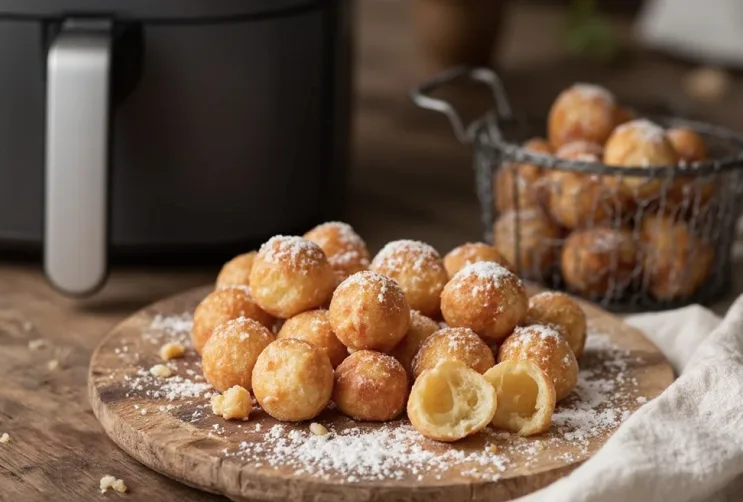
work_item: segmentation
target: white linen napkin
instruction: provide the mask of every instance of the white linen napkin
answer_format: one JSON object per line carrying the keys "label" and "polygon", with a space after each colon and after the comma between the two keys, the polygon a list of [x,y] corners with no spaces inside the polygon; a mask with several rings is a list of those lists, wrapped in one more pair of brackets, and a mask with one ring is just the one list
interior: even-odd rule
{"label": "white linen napkin", "polygon": [[539,491],[518,499],[519,502],[617,502],[621,501],[642,502],[718,502],[743,500],[743,295],[734,302],[723,321],[702,306],[691,306],[672,311],[626,317],[626,322],[642,330],[666,355],[680,377],[659,396],[642,407],[623,424],[597,454],[568,476]]}

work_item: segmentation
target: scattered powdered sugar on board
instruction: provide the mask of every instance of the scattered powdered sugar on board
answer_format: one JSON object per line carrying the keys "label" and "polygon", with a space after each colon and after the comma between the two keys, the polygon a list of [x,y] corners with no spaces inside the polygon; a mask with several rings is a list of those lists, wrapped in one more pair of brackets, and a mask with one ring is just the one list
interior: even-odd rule
{"label": "scattered powdered sugar on board", "polygon": [[193,315],[189,311],[178,315],[165,316],[158,314],[153,318],[148,328],[143,333],[142,339],[154,344],[161,344],[169,342],[178,342],[190,347],[192,346],[190,334],[193,326]]}

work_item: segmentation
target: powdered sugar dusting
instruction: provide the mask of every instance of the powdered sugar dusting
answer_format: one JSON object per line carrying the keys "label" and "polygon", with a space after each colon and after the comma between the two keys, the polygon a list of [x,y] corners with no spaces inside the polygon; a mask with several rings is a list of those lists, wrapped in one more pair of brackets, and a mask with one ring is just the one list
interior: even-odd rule
{"label": "powdered sugar dusting", "polygon": [[307,269],[317,265],[326,260],[326,256],[320,247],[315,243],[301,237],[295,236],[286,236],[278,235],[273,237],[260,247],[257,259],[261,259],[269,263],[282,264],[289,264],[298,269]]}
{"label": "powdered sugar dusting", "polygon": [[343,281],[336,289],[333,296],[334,298],[338,295],[357,295],[361,294],[371,298],[375,296],[379,304],[389,308],[400,309],[404,303],[404,294],[395,281],[387,276],[375,272],[367,271],[363,271],[354,274]]}
{"label": "powdered sugar dusting", "polygon": [[667,141],[667,137],[664,129],[659,125],[646,119],[637,119],[625,123],[617,127],[615,133],[631,131],[638,135],[646,142],[660,142]]}
{"label": "powdered sugar dusting", "polygon": [[612,104],[615,102],[615,97],[610,91],[603,87],[595,84],[587,83],[576,83],[571,87],[571,91],[579,94],[586,99],[597,99]]}
{"label": "powdered sugar dusting", "polygon": [[371,264],[371,268],[380,273],[394,275],[402,272],[422,274],[427,272],[432,267],[443,268],[440,255],[433,247],[423,242],[411,240],[399,240],[390,242],[384,246],[374,258]]}

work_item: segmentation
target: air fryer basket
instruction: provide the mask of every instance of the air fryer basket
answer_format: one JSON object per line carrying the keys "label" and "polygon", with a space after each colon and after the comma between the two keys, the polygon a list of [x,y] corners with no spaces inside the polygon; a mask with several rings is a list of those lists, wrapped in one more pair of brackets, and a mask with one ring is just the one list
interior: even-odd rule
{"label": "air fryer basket", "polygon": [[[614,311],[658,310],[694,303],[709,303],[723,294],[729,284],[732,246],[743,195],[743,137],[724,128],[677,118],[650,117],[663,127],[684,127],[694,130],[704,138],[712,160],[686,165],[647,167],[608,166],[600,163],[565,160],[523,149],[522,143],[530,138],[545,137],[545,121],[514,116],[499,77],[487,68],[454,68],[413,90],[412,97],[417,106],[446,114],[458,139],[474,146],[474,165],[485,240],[494,243],[512,262],[520,276],[549,288],[565,290],[584,297]],[[489,85],[497,107],[466,127],[451,103],[429,96],[433,90],[461,78],[467,78]],[[571,172],[601,185],[601,193],[584,212],[585,216],[579,228],[571,231],[558,225],[550,216],[546,201],[561,197],[562,202],[579,201],[580,193],[567,191],[564,185],[553,183],[561,174]],[[630,179],[655,186],[651,197],[634,191],[627,208],[607,207],[618,203],[617,191],[623,180]],[[525,164],[537,166],[543,174],[530,186],[519,186],[525,182],[517,170]],[[564,270],[574,277],[577,269],[585,280],[579,288],[574,281],[566,281]],[[609,209],[610,218],[593,221],[598,209]],[[526,192],[536,194],[528,205],[521,199]],[[591,235],[588,239],[578,239],[576,232]],[[626,245],[617,245],[618,233]],[[504,193],[512,199],[503,200]]]}

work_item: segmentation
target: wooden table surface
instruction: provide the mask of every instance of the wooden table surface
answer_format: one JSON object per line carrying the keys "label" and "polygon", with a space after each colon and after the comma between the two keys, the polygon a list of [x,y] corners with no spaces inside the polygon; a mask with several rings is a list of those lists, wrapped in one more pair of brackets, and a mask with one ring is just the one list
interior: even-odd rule
{"label": "wooden table surface", "polygon": [[[9,432],[10,442],[0,446],[0,500],[100,500],[98,482],[105,473],[125,479],[130,489],[129,500],[217,500],[213,496],[182,486],[137,464],[106,438],[91,411],[86,394],[87,365],[93,348],[112,326],[137,309],[160,298],[213,280],[217,268],[116,268],[102,293],[85,301],[66,299],[48,287],[38,264],[13,262],[0,265],[0,433]],[[374,250],[389,239],[404,237],[423,239],[444,251],[463,241],[478,238],[480,230],[468,149],[456,143],[444,118],[414,108],[407,99],[407,89],[427,76],[418,60],[408,12],[409,3],[401,0],[363,0],[359,7],[360,29],[355,155],[348,220],[360,230]],[[561,17],[555,9],[517,4],[511,13],[499,61],[516,109],[543,111],[557,91],[577,80],[598,81],[633,99],[685,106],[680,80],[690,67],[658,56],[633,54],[617,66],[601,67],[564,59],[560,43]],[[743,117],[735,115],[743,101],[743,82],[739,78],[727,103],[694,111],[742,131]],[[30,351],[28,341],[41,338],[48,347]],[[48,369],[49,360],[61,360],[58,370]],[[626,23],[619,26],[626,35]]]}

